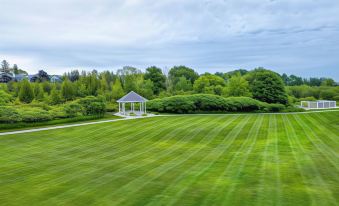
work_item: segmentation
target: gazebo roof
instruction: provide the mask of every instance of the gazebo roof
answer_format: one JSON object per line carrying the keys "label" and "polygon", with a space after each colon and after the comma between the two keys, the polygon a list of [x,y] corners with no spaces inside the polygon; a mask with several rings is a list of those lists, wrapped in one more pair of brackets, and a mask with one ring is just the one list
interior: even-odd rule
{"label": "gazebo roof", "polygon": [[147,99],[141,96],[133,91],[130,92],[118,100],[117,102],[144,102],[148,101]]}

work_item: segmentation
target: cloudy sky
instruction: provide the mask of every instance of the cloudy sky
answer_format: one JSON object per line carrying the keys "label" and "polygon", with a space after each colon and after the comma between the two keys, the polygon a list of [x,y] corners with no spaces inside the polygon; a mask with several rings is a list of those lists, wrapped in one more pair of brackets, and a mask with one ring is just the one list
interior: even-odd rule
{"label": "cloudy sky", "polygon": [[0,25],[0,59],[5,59],[32,73],[42,68],[50,73],[59,74],[72,69],[108,69],[115,70],[125,65],[133,66],[143,69],[154,64],[163,68],[170,68],[174,65],[187,65],[201,72],[229,71],[238,68],[251,69],[261,66],[283,73],[301,75],[305,77],[314,76],[329,76],[339,80],[339,0],[333,0],[143,0],[19,0],[1,0]]}

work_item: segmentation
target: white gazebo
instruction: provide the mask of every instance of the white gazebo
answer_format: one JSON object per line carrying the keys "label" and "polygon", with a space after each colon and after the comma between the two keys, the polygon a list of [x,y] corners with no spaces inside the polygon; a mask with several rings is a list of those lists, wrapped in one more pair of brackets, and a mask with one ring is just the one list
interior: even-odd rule
{"label": "white gazebo", "polygon": [[301,101],[301,103],[300,107],[306,109],[323,109],[332,108],[336,108],[336,101],[324,100],[320,100],[316,101]]}
{"label": "white gazebo", "polygon": [[[148,100],[133,91],[130,92],[121,98],[117,101],[119,104],[119,113],[125,115],[126,115],[129,113],[133,113],[137,115],[147,114],[146,113],[146,103]],[[130,104],[130,110],[128,111],[126,111],[126,104]],[[139,109],[136,109],[135,107],[135,103],[138,103],[139,105]]]}

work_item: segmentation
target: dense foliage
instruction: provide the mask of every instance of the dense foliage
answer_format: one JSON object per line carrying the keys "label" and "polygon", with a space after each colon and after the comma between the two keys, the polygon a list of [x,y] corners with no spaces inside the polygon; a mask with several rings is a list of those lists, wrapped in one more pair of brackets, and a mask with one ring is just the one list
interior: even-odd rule
{"label": "dense foliage", "polygon": [[[82,115],[103,115],[106,111],[113,112],[117,110],[116,100],[133,90],[151,101],[150,108],[155,111],[183,113],[205,111],[221,112],[226,111],[269,111],[294,110],[293,105],[297,104],[302,100],[309,100],[326,99],[339,101],[339,88],[331,78],[317,78],[303,79],[293,75],[287,76],[286,74],[280,75],[264,68],[260,68],[249,71],[242,69],[227,72],[206,73],[199,75],[194,69],[184,66],[175,66],[166,72],[155,66],[150,67],[144,72],[137,68],[126,66],[114,73],[110,71],[99,72],[95,70],[90,72],[74,70],[61,76],[51,75],[41,69],[37,74],[28,76],[26,72],[19,68],[15,63],[12,67],[6,60],[1,62],[0,79],[0,88],[0,105],[2,109],[0,113],[1,122],[24,121],[38,122],[62,118],[72,118]],[[39,108],[35,105],[45,105]]]}
{"label": "dense foliage", "polygon": [[148,102],[148,109],[152,111],[158,112],[177,113],[186,113],[209,112],[242,112],[265,111],[280,111],[284,109],[284,105],[278,104],[270,104],[258,101],[249,97],[233,97],[225,98],[217,95],[205,94],[197,94],[193,95],[180,95],[159,99],[155,99]]}

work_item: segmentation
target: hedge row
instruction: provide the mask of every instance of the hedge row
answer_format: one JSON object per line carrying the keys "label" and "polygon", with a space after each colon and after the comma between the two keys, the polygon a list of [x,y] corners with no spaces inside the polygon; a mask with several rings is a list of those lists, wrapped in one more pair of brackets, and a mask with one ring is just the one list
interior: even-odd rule
{"label": "hedge row", "polygon": [[56,119],[60,119],[81,116],[94,116],[92,115],[100,116],[104,115],[105,111],[105,103],[103,99],[99,97],[94,97],[90,96],[62,105],[53,107],[42,104],[33,105],[35,104],[12,106],[0,106],[0,123],[9,123],[24,122],[28,123],[33,122],[42,122]]}
{"label": "hedge row", "polygon": [[208,94],[196,94],[194,95],[179,95],[170,97],[166,97],[161,99],[156,99],[152,100],[147,103],[147,108],[151,111],[157,112],[174,113],[188,113],[211,112],[278,112],[284,110],[285,106],[281,104],[270,104],[266,103],[247,97],[233,97],[225,98],[220,96]]}

